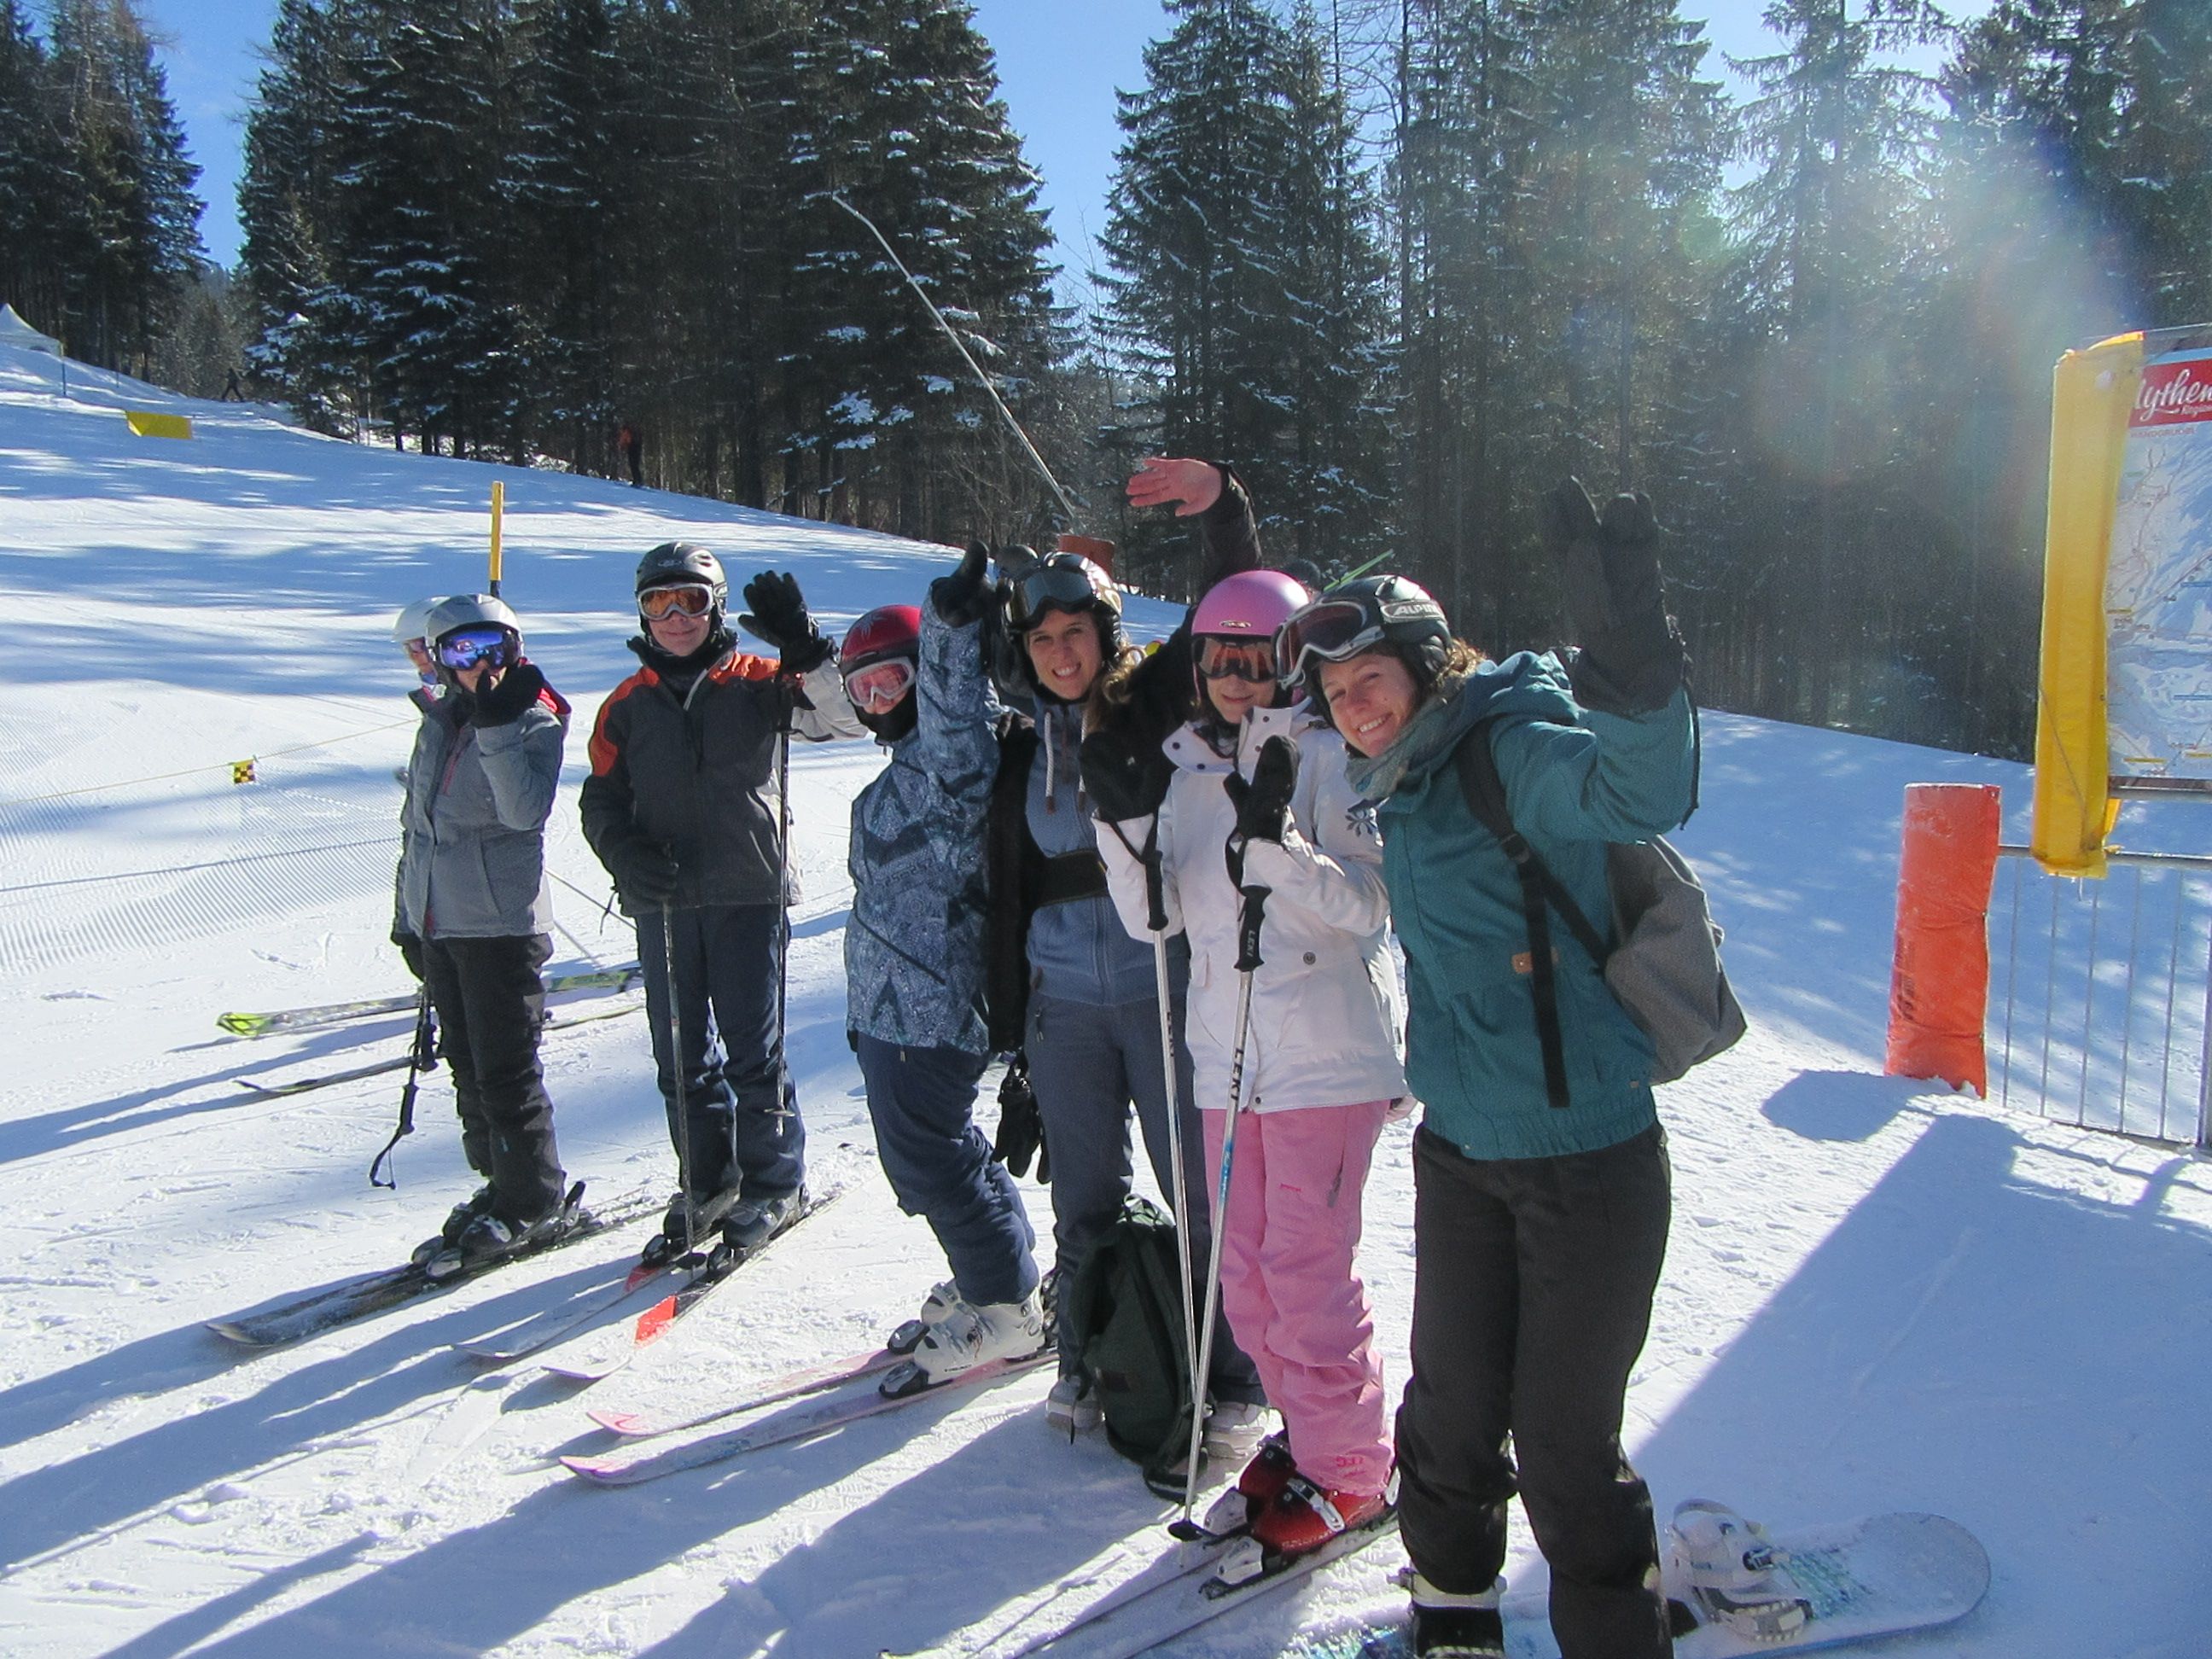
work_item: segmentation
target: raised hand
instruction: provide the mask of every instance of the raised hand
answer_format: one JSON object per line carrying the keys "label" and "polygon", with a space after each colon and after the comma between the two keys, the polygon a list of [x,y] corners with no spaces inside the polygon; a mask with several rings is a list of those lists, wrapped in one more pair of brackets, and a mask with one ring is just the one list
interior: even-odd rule
{"label": "raised hand", "polygon": [[1197,516],[1215,504],[1223,493],[1224,481],[1220,469],[1209,461],[1184,458],[1150,457],[1139,461],[1139,469],[1128,480],[1124,492],[1132,506],[1142,508],[1173,505],[1177,516]]}

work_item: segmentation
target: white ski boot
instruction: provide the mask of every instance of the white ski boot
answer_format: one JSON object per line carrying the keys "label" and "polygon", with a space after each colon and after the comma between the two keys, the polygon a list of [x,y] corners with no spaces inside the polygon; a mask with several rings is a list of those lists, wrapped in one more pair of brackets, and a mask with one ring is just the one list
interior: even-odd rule
{"label": "white ski boot", "polygon": [[1723,1504],[1695,1498],[1679,1504],[1668,1528],[1668,1549],[1675,1578],[1690,1594],[1702,1620],[1718,1622],[1746,1639],[1764,1643],[1785,1641],[1802,1631],[1810,1615],[1810,1605],[1798,1594],[1787,1570],[1787,1554],[1770,1543],[1764,1528],[1748,1522]]}
{"label": "white ski boot", "polygon": [[915,1317],[902,1322],[887,1338],[884,1346],[890,1352],[909,1355],[933,1328],[962,1304],[956,1284],[949,1279],[933,1287]]}
{"label": "white ski boot", "polygon": [[927,1331],[906,1363],[887,1372],[879,1389],[888,1396],[896,1397],[936,1385],[994,1360],[1029,1358],[1043,1351],[1048,1340],[1039,1295],[1034,1290],[1020,1302],[975,1305],[962,1302]]}

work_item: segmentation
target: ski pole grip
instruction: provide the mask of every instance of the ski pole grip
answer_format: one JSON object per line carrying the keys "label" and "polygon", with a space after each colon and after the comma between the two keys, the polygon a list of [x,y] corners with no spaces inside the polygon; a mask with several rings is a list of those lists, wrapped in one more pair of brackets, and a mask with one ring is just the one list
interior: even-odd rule
{"label": "ski pole grip", "polygon": [[1148,910],[1147,928],[1155,934],[1164,934],[1167,931],[1168,921],[1164,902],[1163,859],[1158,848],[1156,836],[1148,841],[1141,858],[1145,874]]}
{"label": "ski pole grip", "polygon": [[1234,967],[1239,973],[1249,973],[1262,965],[1260,941],[1266,900],[1271,890],[1261,885],[1250,885],[1240,888],[1242,897],[1238,938],[1238,955]]}

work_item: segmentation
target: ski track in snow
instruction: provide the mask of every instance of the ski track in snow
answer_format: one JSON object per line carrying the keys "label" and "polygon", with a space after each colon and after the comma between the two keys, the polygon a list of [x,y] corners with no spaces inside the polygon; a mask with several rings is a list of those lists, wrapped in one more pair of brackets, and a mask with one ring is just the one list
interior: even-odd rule
{"label": "ski track in snow", "polygon": [[[218,1036],[213,1017],[407,990],[386,937],[409,675],[387,633],[402,602],[479,582],[489,483],[507,482],[507,583],[538,658],[577,710],[550,841],[562,963],[628,960],[635,945],[577,829],[574,792],[598,700],[629,669],[629,571],[646,545],[684,534],[718,548],[733,574],[793,568],[830,630],[874,603],[918,599],[945,550],[564,475],[398,455],[314,437],[255,407],[198,404],[94,372],[0,348],[0,600],[15,650],[0,698],[0,981],[9,1004],[0,1116],[0,1650],[14,1655],[734,1655],[864,1659],[883,1647],[980,1646],[1034,1607],[1089,1601],[1163,1552],[1163,1506],[1097,1437],[1070,1445],[1043,1430],[1042,1373],[636,1488],[587,1490],[553,1459],[606,1444],[584,1407],[700,1408],[798,1364],[867,1347],[944,1272],[925,1226],[900,1214],[879,1175],[842,1020],[846,808],[880,762],[870,745],[793,746],[799,904],[790,969],[790,1042],[818,1176],[849,1170],[847,1193],[613,1378],[581,1391],[519,1362],[488,1370],[453,1350],[614,1272],[638,1238],[610,1233],[287,1350],[234,1351],[201,1322],[394,1262],[468,1189],[441,1078],[428,1079],[392,1194],[364,1181],[398,1097],[389,1077],[270,1100],[238,1081],[338,1070],[401,1051],[405,1015],[246,1043]],[[2212,1171],[2191,1155],[2039,1121],[1879,1077],[1902,787],[1911,781],[1999,781],[2023,819],[2026,771],[1995,762],[1712,714],[1702,812],[1680,839],[1709,878],[1753,1036],[1662,1096],[1677,1184],[1671,1255],[1632,1395],[1627,1442],[1660,1506],[1707,1494],[1781,1527],[1893,1508],[1939,1510],[1975,1530],[1996,1564],[1989,1600],[1965,1622],[1893,1650],[1966,1658],[2197,1656],[2212,1518],[2212,1451],[2197,1409],[2212,1363]],[[672,1176],[641,1020],[624,1017],[554,1035],[545,1050],[565,1162],[601,1201]],[[1382,1546],[1164,1650],[1217,1659],[1273,1655],[1303,1622],[1394,1602]],[[1377,1152],[1362,1255],[1393,1395],[1402,1380],[1412,1279],[1407,1125]],[[124,406],[191,413],[191,443],[131,439]],[[1516,1510],[1514,1580],[1541,1577]],[[2152,824],[2133,844],[2187,845],[2197,828]],[[1049,1205],[1023,1184],[1041,1235]]]}

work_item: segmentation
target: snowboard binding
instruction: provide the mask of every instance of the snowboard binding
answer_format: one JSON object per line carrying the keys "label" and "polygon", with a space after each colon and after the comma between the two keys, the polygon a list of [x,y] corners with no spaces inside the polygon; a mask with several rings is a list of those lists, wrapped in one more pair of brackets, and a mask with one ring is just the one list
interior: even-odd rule
{"label": "snowboard binding", "polygon": [[1779,1644],[1793,1638],[1804,1629],[1813,1610],[1789,1576],[1787,1552],[1776,1548],[1764,1529],[1717,1501],[1692,1498],[1679,1504],[1667,1532],[1675,1577],[1693,1596],[1701,1622],[1718,1623],[1747,1640]]}

